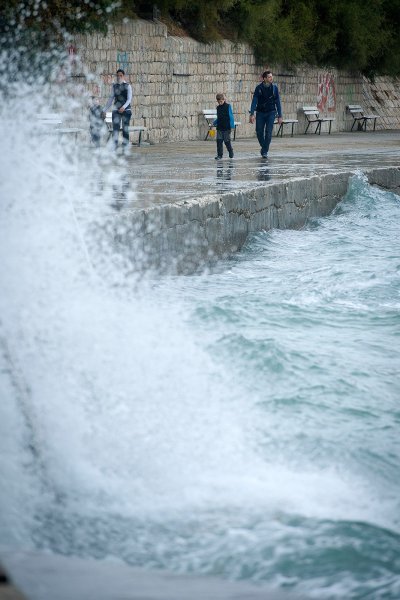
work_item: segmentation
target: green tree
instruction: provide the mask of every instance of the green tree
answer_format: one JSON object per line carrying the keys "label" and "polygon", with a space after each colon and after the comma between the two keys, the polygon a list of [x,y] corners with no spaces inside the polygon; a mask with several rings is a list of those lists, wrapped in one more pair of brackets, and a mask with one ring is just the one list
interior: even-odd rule
{"label": "green tree", "polygon": [[0,6],[0,50],[4,56],[0,64],[0,72],[3,90],[6,88],[5,80],[10,79],[23,78],[27,80],[35,80],[39,77],[46,79],[50,74],[52,65],[62,57],[66,43],[69,34],[99,31],[105,33],[107,29],[107,22],[112,14],[116,12],[118,5],[112,0],[10,0]]}
{"label": "green tree", "polygon": [[[264,63],[282,63],[289,66],[305,61],[317,65],[329,65],[363,72],[371,76],[378,73],[400,75],[400,0],[156,0],[157,8],[167,20],[176,22],[191,35],[204,42],[211,41],[225,37],[249,43],[253,47],[257,59]],[[68,33],[105,31],[110,20],[120,20],[122,16],[152,18],[154,2],[133,0],[9,0],[0,7],[0,49],[20,47],[19,55],[25,58],[26,64],[41,51],[55,48]]]}

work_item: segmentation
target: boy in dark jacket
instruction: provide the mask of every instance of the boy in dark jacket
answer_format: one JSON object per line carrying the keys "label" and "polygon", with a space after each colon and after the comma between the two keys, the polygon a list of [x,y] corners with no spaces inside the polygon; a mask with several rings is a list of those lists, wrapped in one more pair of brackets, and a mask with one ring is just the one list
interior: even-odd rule
{"label": "boy in dark jacket", "polygon": [[217,129],[217,155],[215,159],[223,159],[223,144],[225,143],[230,158],[233,158],[234,154],[231,142],[231,129],[234,129],[234,119],[231,105],[226,102],[225,97],[223,93],[217,93],[216,98],[218,103],[217,108],[217,119],[213,122]]}

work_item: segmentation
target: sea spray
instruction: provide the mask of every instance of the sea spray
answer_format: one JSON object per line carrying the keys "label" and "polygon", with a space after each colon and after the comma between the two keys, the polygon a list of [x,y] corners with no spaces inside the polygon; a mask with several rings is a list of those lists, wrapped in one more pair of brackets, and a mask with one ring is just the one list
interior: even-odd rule
{"label": "sea spray", "polygon": [[[369,186],[361,175],[351,181],[348,195],[329,218],[315,220],[301,231],[266,231],[250,238],[242,253],[202,276],[156,279],[136,276],[122,248],[114,249],[114,223],[123,228],[123,218],[113,219],[116,192],[127,178],[126,164],[108,154],[47,135],[18,115],[12,124],[3,118],[0,239],[2,293],[1,297],[0,524],[2,544],[17,549],[35,548],[84,557],[118,556],[131,564],[273,583],[316,598],[396,598],[399,594],[399,451],[398,376],[399,296],[398,197]],[[41,91],[31,90],[37,107],[47,106]],[[127,190],[133,209],[136,201],[133,185]],[[107,186],[94,183],[107,176]]]}

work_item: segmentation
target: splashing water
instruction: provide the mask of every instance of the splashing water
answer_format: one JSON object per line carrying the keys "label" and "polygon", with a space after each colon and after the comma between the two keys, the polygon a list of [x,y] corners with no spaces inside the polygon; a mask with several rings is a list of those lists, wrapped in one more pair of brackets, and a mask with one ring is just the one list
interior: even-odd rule
{"label": "splashing water", "polygon": [[[0,519],[2,543],[13,548],[46,548],[61,554],[97,557],[118,556],[131,564],[244,579],[263,580],[320,598],[369,597],[395,598],[400,594],[399,427],[399,198],[369,186],[361,175],[353,179],[346,197],[331,217],[310,222],[303,231],[274,231],[253,236],[241,254],[207,275],[157,280],[138,279],[114,252],[104,209],[113,202],[105,190],[84,219],[77,216],[76,207],[93,198],[92,182],[98,175],[99,164],[88,155],[42,135],[18,120],[4,125],[2,151],[0,240],[2,293],[0,299],[1,478]],[[116,182],[125,167],[116,165]]]}

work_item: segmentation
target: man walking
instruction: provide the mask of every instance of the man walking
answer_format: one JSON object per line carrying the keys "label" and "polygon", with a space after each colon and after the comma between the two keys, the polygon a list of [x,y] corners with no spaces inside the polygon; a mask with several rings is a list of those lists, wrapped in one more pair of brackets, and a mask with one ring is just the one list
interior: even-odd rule
{"label": "man walking", "polygon": [[[256,87],[254,92],[250,110],[250,123],[256,122],[256,133],[261,148],[260,152],[263,158],[267,159],[269,148],[271,141],[274,122],[276,115],[278,118],[278,124],[282,123],[282,113],[279,93],[277,85],[273,83],[273,76],[271,71],[267,70],[262,75],[263,81]],[[256,117],[253,115],[256,111]]]}
{"label": "man walking", "polygon": [[115,149],[117,149],[119,133],[122,118],[123,144],[126,148],[129,142],[129,124],[131,117],[131,111],[132,89],[131,85],[126,82],[125,77],[125,73],[123,69],[118,69],[116,73],[117,81],[112,87],[111,93],[106,105],[103,110],[104,114],[114,102],[115,108],[112,112],[113,138]]}

